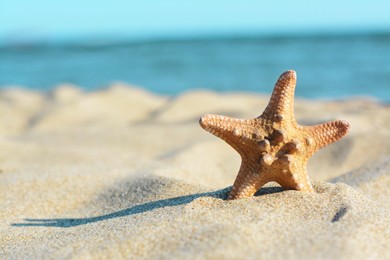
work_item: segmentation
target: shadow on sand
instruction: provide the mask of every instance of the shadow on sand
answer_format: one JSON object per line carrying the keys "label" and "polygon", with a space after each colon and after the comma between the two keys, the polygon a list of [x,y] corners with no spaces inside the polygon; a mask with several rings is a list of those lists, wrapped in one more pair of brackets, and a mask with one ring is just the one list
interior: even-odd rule
{"label": "shadow on sand", "polygon": [[[19,227],[30,227],[34,226],[47,227],[58,227],[65,228],[88,224],[116,218],[121,217],[129,216],[142,213],[156,209],[160,208],[177,206],[187,204],[198,198],[203,197],[211,197],[223,199],[226,199],[231,187],[230,187],[212,192],[199,193],[195,194],[160,200],[146,203],[138,205],[111,213],[99,216],[93,217],[80,218],[36,219],[23,219],[27,222],[23,223],[14,223],[10,226]],[[262,195],[276,193],[283,190],[279,187],[265,187],[258,191],[255,196],[260,196]]]}

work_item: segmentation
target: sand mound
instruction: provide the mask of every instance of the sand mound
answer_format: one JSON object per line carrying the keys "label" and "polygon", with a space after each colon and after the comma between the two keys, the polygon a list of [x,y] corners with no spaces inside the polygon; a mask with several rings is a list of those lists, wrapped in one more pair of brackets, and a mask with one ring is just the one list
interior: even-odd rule
{"label": "sand mound", "polygon": [[[388,228],[390,221],[387,217],[390,211],[379,206],[354,189],[344,184],[314,183],[316,193],[312,194],[293,191],[281,191],[280,187],[270,186],[266,187],[254,197],[242,200],[230,201],[222,200],[227,197],[228,189],[210,191],[178,181],[160,177],[148,176],[146,177],[124,180],[114,185],[81,208],[72,212],[75,217],[61,218],[55,217],[47,219],[30,218],[18,223],[10,223],[16,233],[25,239],[16,241],[8,241],[6,250],[9,255],[20,254],[42,257],[48,254],[55,256],[71,255],[75,257],[89,256],[98,257],[103,255],[111,257],[139,257],[178,258],[193,255],[200,257],[248,258],[257,257],[303,257],[307,258],[328,257],[384,257],[383,253],[386,249],[390,232]],[[33,231],[34,236],[25,236]],[[281,244],[286,250],[280,250]]]}
{"label": "sand mound", "polygon": [[378,203],[383,203],[385,207],[390,207],[390,190],[385,187],[390,187],[390,156],[386,156],[376,161],[368,164],[356,170],[351,171],[348,173],[338,177],[331,180],[332,183],[340,182],[345,183],[358,190],[364,194],[372,200]]}

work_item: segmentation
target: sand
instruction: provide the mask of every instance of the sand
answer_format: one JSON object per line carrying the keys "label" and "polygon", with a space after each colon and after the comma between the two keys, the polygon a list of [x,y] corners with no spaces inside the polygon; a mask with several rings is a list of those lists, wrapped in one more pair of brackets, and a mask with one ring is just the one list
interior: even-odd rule
{"label": "sand", "polygon": [[282,191],[277,184],[270,183],[253,197],[231,201],[224,200],[236,176],[240,162],[238,154],[224,142],[201,129],[198,124],[199,117],[206,113],[215,113],[243,118],[257,117],[263,110],[268,100],[267,96],[237,93],[223,94],[206,91],[194,91],[175,97],[158,96],[135,87],[118,83],[105,90],[86,93],[73,86],[63,84],[50,94],[37,93],[15,88],[2,90],[0,96],[0,259],[72,258],[81,259],[147,258],[170,259],[283,259],[287,258],[318,259],[359,259],[390,258],[390,106],[371,99],[361,98],[333,101],[297,99],[295,111],[299,123],[308,125],[335,119],[348,119],[352,128],[350,134],[340,141],[318,152],[309,162],[308,171],[316,192],[312,194],[294,191]]}

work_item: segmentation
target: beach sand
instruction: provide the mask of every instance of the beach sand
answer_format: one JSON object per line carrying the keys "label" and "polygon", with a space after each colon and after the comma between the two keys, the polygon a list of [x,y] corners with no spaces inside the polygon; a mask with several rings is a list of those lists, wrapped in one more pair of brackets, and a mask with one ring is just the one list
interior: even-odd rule
{"label": "beach sand", "polygon": [[231,201],[224,200],[237,174],[240,162],[238,154],[224,142],[199,127],[198,120],[203,113],[214,113],[243,118],[251,118],[260,115],[267,103],[269,96],[250,94],[223,94],[205,91],[188,92],[176,97],[158,96],[135,87],[116,84],[107,89],[86,94],[74,86],[63,85],[47,95],[14,88],[0,91],[0,259],[72,258],[83,259],[147,258],[170,259],[174,258],[195,259],[280,259],[291,258],[314,259],[390,259],[390,106],[370,99],[354,99],[327,101],[296,99],[295,108],[297,121],[305,126],[336,119],[345,119],[351,123],[351,132],[340,141],[318,152],[309,162],[308,171],[316,192],[312,194],[294,191],[282,191],[277,184],[270,183],[253,197]]}

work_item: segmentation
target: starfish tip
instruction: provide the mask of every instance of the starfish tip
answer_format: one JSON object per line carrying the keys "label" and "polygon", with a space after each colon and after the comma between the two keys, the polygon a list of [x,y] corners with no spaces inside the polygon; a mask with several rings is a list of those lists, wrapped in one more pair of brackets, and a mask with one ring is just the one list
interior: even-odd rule
{"label": "starfish tip", "polygon": [[344,120],[340,120],[339,123],[339,128],[341,132],[345,135],[346,134],[350,131],[350,125],[348,121]]}
{"label": "starfish tip", "polygon": [[206,115],[201,116],[199,120],[199,123],[202,128],[205,128],[208,124],[208,120],[210,117],[210,115],[208,114],[204,114]]}
{"label": "starfish tip", "polygon": [[283,78],[281,77],[285,78],[289,78],[296,79],[297,75],[296,77],[296,72],[293,70],[290,70],[283,72],[280,77]]}

